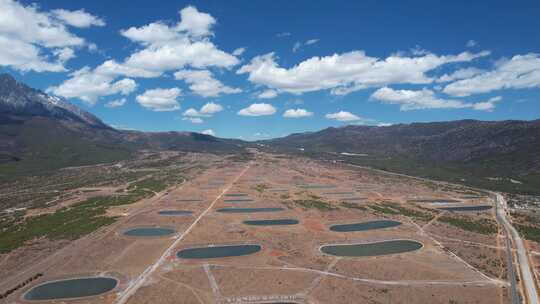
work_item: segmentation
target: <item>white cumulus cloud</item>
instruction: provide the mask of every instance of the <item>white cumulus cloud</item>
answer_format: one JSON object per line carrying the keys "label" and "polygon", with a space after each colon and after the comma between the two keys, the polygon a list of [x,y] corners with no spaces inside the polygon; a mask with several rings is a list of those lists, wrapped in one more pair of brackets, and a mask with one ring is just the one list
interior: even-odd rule
{"label": "white cumulus cloud", "polygon": [[186,110],[183,114],[184,118],[184,120],[188,120],[192,122],[193,123],[202,123],[204,118],[212,117],[215,114],[219,112],[223,111],[223,107],[219,104],[211,102],[209,102],[202,106],[200,110],[196,110],[195,108],[190,108]]}
{"label": "white cumulus cloud", "polygon": [[491,111],[494,107],[494,103],[500,99],[500,97],[488,100],[487,102],[472,103],[454,99],[445,99],[437,97],[435,93],[429,89],[415,90],[397,90],[387,87],[383,87],[373,93],[370,98],[384,103],[391,104],[400,105],[400,109],[404,111],[426,109],[448,109],[471,108],[476,110]]}
{"label": "white cumulus cloud", "polygon": [[199,112],[204,115],[212,115],[216,113],[221,112],[223,109],[223,107],[217,103],[209,102],[204,105],[201,108]]}
{"label": "white cumulus cloud", "polygon": [[122,106],[126,103],[127,99],[125,98],[120,98],[122,99],[113,100],[106,103],[105,106],[111,108],[121,107]]}
{"label": "white cumulus cloud", "polygon": [[490,112],[494,110],[496,106],[494,105],[498,102],[502,100],[502,97],[500,96],[495,96],[497,97],[490,98],[488,101],[480,102],[473,104],[473,109],[481,111],[485,111]]}
{"label": "white cumulus cloud", "polygon": [[264,86],[282,92],[287,92],[295,94],[330,89],[333,94],[341,95],[365,88],[397,83],[420,84],[432,83],[434,79],[425,73],[445,64],[456,62],[467,62],[479,57],[487,56],[489,52],[472,53],[464,52],[457,55],[446,55],[440,56],[430,53],[419,56],[408,57],[393,55],[383,59],[368,56],[362,51],[352,51],[352,52],[322,57],[312,57],[290,68],[279,67],[274,53],[258,56],[254,58],[247,64],[241,67],[236,73],[241,74],[248,74],[248,80],[255,84]]}
{"label": "white cumulus cloud", "polygon": [[371,96],[371,98],[388,104],[395,104],[400,105],[400,109],[403,111],[423,109],[452,108],[464,108],[468,107],[467,104],[459,100],[447,100],[436,97],[435,93],[429,89],[415,90],[397,90],[387,87],[383,87],[374,92]]}
{"label": "white cumulus cloud", "polygon": [[141,27],[133,27],[120,31],[123,36],[145,47],[130,55],[123,64],[129,67],[159,74],[171,70],[181,69],[187,66],[198,68],[216,67],[229,68],[237,64],[239,60],[233,55],[220,50],[210,41],[209,36],[213,36],[212,27],[216,21],[210,14],[199,12],[194,6],[188,6],[180,11],[181,21],[175,25],[170,26],[161,21],[154,22]]}
{"label": "white cumulus cloud", "polygon": [[[92,99],[94,103],[100,97],[110,95],[109,90],[103,89],[121,77],[142,78],[152,78],[161,76],[164,72],[182,69],[188,67],[201,68],[230,68],[240,62],[236,57],[217,48],[210,39],[213,34],[211,30],[216,21],[208,14],[200,12],[195,8],[190,6],[180,11],[181,20],[176,24],[170,25],[162,21],[158,21],[139,27],[132,27],[121,31],[120,34],[141,46],[134,52],[122,61],[111,59],[104,62],[92,70],[85,68],[85,79],[76,74],[63,83],[53,88],[56,94],[69,98],[77,97],[85,100]],[[216,96],[223,93],[239,92],[238,89],[228,87],[212,77],[210,71],[188,71],[192,73],[183,75],[191,80],[195,92],[205,96]],[[90,98],[83,90],[79,95],[75,90],[68,89],[74,82],[83,84],[83,80],[99,79],[100,88],[96,88],[97,81],[86,83],[94,92]],[[69,91],[69,94],[61,95],[64,91]]]}
{"label": "white cumulus cloud", "polygon": [[207,36],[212,34],[211,29],[216,22],[215,18],[214,18],[209,14],[200,12],[196,8],[192,6],[188,6],[180,11],[181,18],[181,22],[177,26],[178,30],[187,32],[191,35],[198,36]]}
{"label": "white cumulus cloud", "polygon": [[238,112],[238,115],[245,116],[262,116],[273,115],[276,111],[276,110],[272,105],[264,103],[254,103],[249,106],[249,107],[242,109]]}
{"label": "white cumulus cloud", "polygon": [[[136,87],[135,81],[129,78],[123,78],[123,80],[117,80],[121,74],[130,77],[135,77],[143,75],[144,71],[139,70],[120,65],[112,60],[108,60],[93,70],[88,67],[85,67],[75,72],[70,74],[70,77],[58,86],[49,87],[46,91],[66,98],[78,98],[93,105],[102,97],[112,95],[119,93],[126,95],[134,91]],[[119,91],[123,83],[124,89]]]}
{"label": "white cumulus cloud", "polygon": [[454,96],[468,96],[473,94],[486,93],[498,90],[507,89],[515,89],[540,88],[540,54],[517,55],[508,60],[501,60],[495,64],[495,68],[477,75],[448,84],[443,90],[443,92]]}
{"label": "white cumulus cloud", "polygon": [[216,136],[216,133],[211,129],[207,129],[203,131],[200,133],[207,135]]}
{"label": "white cumulus cloud", "polygon": [[134,91],[137,86],[136,82],[132,79],[126,78],[116,81],[111,76],[97,73],[93,73],[87,66],[71,74],[69,78],[65,82],[58,86],[49,87],[46,92],[67,98],[78,98],[88,103],[93,105],[100,97],[118,94],[127,95]]}
{"label": "white cumulus cloud", "polygon": [[57,49],[56,49],[52,51],[55,56],[57,56],[59,62],[62,63],[66,62],[71,59],[75,57],[75,53],[73,49],[68,47],[65,48]]}
{"label": "white cumulus cloud", "polygon": [[246,50],[246,48],[242,47],[240,48],[235,49],[232,53],[234,56],[241,56]]}
{"label": "white cumulus cloud", "polygon": [[358,121],[362,119],[358,116],[354,114],[347,111],[338,111],[340,112],[330,113],[324,116],[328,119],[336,120],[342,122],[347,122]]}
{"label": "white cumulus cloud", "polygon": [[63,9],[57,9],[52,11],[52,12],[57,19],[61,20],[67,24],[71,26],[82,28],[87,28],[93,26],[98,26],[100,27],[105,26],[105,21],[102,19],[86,12],[82,8],[81,10],[71,11]]}
{"label": "white cumulus cloud", "polygon": [[204,122],[203,119],[202,119],[198,117],[185,117],[183,118],[182,119],[182,120],[187,121],[189,121],[194,124],[202,124]]}
{"label": "white cumulus cloud", "polygon": [[299,108],[297,109],[289,109],[284,112],[283,117],[290,118],[297,118],[308,117],[313,116],[313,112],[310,112],[304,109]]}
{"label": "white cumulus cloud", "polygon": [[311,39],[304,42],[297,41],[293,46],[292,51],[295,52],[296,52],[302,48],[302,46],[307,46],[315,44],[319,42],[319,39]]}
{"label": "white cumulus cloud", "polygon": [[[26,6],[16,1],[10,0],[0,0],[0,66],[8,66],[18,70],[42,72],[46,71],[57,72],[66,71],[64,63],[75,56],[73,49],[81,47],[86,44],[85,40],[71,32],[68,27],[73,25],[68,21],[55,17],[54,12],[41,11],[37,5]],[[75,13],[70,11],[62,10],[67,13]],[[97,17],[86,13],[87,16]]]}
{"label": "white cumulus cloud", "polygon": [[474,40],[469,40],[468,42],[467,40],[466,46],[470,48],[473,47],[477,46],[478,43]]}
{"label": "white cumulus cloud", "polygon": [[480,74],[485,71],[480,69],[472,67],[468,68],[466,68],[457,70],[450,74],[445,74],[439,77],[436,81],[439,82],[449,82],[461,79],[471,78],[472,77]]}
{"label": "white cumulus cloud", "polygon": [[140,105],[153,111],[161,112],[164,111],[174,111],[180,109],[180,105],[177,99],[181,94],[181,90],[177,88],[173,88],[167,89],[158,88],[156,89],[151,89],[147,90],[142,94],[137,96],[136,99]]}
{"label": "white cumulus cloud", "polygon": [[275,90],[266,90],[258,94],[257,98],[262,99],[271,99],[277,97],[278,94],[277,93]]}
{"label": "white cumulus cloud", "polygon": [[216,97],[222,94],[228,94],[239,93],[242,91],[241,89],[229,87],[225,85],[218,80],[214,78],[211,72],[207,70],[182,70],[173,74],[177,80],[183,80],[190,84],[190,88],[194,93],[203,97]]}

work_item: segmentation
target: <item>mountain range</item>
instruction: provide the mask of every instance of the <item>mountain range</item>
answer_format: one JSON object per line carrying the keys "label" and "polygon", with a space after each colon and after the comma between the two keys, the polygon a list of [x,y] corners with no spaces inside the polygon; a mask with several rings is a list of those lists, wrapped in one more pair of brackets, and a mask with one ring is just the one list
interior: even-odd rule
{"label": "mountain range", "polygon": [[352,125],[339,128],[328,128],[317,132],[294,134],[285,137],[262,142],[273,150],[304,154],[325,159],[334,159],[412,175],[467,183],[488,188],[492,185],[496,185],[509,191],[518,190],[535,193],[539,192],[540,180],[540,120],[528,121],[492,121],[460,120],[458,121],[403,124],[381,127]]}
{"label": "mountain range", "polygon": [[68,166],[77,166],[116,161],[130,157],[140,149],[155,150],[174,150],[222,153],[236,152],[243,149],[238,140],[226,140],[203,134],[188,132],[146,132],[119,130],[112,128],[90,113],[81,109],[65,100],[47,94],[17,81],[9,74],[0,74],[0,178],[5,177],[44,172]]}
{"label": "mountain range", "polygon": [[65,100],[47,94],[17,81],[8,74],[0,74],[0,179],[20,175],[41,173],[65,167],[117,161],[131,157],[140,150],[174,150],[219,153],[235,153],[243,151],[249,146],[273,152],[302,155],[321,159],[340,161],[413,175],[465,183],[488,188],[496,188],[511,192],[540,193],[540,120],[528,121],[488,121],[466,120],[443,122],[400,124],[382,127],[353,125],[336,128],[329,128],[316,132],[299,133],[280,138],[256,142],[246,142],[234,139],[224,139],[193,132],[147,132],[118,130],[104,123],[100,119]]}

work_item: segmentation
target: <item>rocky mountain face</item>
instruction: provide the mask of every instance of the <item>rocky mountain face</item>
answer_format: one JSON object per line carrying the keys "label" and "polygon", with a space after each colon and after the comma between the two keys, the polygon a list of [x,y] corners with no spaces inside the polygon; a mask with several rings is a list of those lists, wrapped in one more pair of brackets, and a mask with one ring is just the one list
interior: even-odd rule
{"label": "rocky mountain face", "polygon": [[0,115],[5,116],[13,115],[24,117],[32,117],[36,116],[53,118],[58,120],[80,122],[96,128],[101,128],[110,129],[110,127],[103,123],[100,119],[72,104],[57,97],[51,96],[41,91],[31,88],[24,84],[17,81],[8,74],[0,74]]}

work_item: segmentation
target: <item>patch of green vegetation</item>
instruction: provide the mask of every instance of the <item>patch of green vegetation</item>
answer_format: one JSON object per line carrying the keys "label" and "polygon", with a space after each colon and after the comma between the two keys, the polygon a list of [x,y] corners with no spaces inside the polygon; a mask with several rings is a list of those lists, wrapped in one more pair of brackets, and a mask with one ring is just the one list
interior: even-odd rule
{"label": "patch of green vegetation", "polygon": [[103,226],[109,225],[114,222],[116,218],[106,216],[106,212],[109,207],[130,204],[135,202],[141,199],[153,195],[150,193],[139,189],[133,191],[127,195],[101,196],[93,197],[81,202],[59,209],[53,213],[47,214],[21,219],[16,223],[11,222],[11,225],[2,225],[0,232],[0,253],[6,253],[17,248],[34,239],[45,238],[52,240],[58,240],[62,239],[73,240],[92,232]]}
{"label": "patch of green vegetation", "polygon": [[255,186],[254,189],[260,193],[263,193],[267,188],[268,190],[268,186],[264,184],[259,184]]}
{"label": "patch of green vegetation", "polygon": [[540,218],[535,214],[531,212],[518,212],[514,211],[510,213],[513,218],[514,218],[514,222],[518,222],[522,224],[527,226],[529,223],[533,224],[539,222]]}
{"label": "patch of green vegetation", "polygon": [[[50,191],[52,192],[44,193],[38,193],[37,195],[32,193],[28,193],[27,195],[20,195],[19,199],[28,204],[31,208],[35,208],[39,207],[44,206],[48,203],[56,199],[59,195],[59,193],[55,191]],[[10,204],[14,204],[12,206],[17,206],[17,204],[15,204],[17,201],[16,199],[14,200],[10,200]]]}
{"label": "patch of green vegetation", "polygon": [[363,206],[360,206],[357,204],[346,202],[341,202],[341,206],[345,208],[352,209],[367,210],[367,208]]}
{"label": "patch of green vegetation", "polygon": [[390,207],[395,210],[400,214],[414,219],[425,221],[429,221],[433,219],[434,215],[430,212],[425,212],[407,208],[395,203],[389,203],[387,202],[382,204],[386,206]]}
{"label": "patch of green vegetation", "polygon": [[305,199],[301,200],[294,200],[295,204],[300,206],[305,209],[317,209],[323,211],[328,211],[338,209],[327,202],[321,200],[315,199]]}
{"label": "patch of green vegetation", "polygon": [[376,205],[370,205],[369,208],[370,208],[376,212],[384,214],[396,215],[400,213],[399,212],[393,209],[386,206]]}
{"label": "patch of green vegetation", "polygon": [[427,212],[412,209],[404,207],[397,203],[386,201],[381,203],[368,206],[373,210],[379,213],[394,215],[401,215],[409,217],[413,219],[425,221],[429,221],[435,217],[431,212],[425,211]]}
{"label": "patch of green vegetation", "polygon": [[[518,193],[534,195],[540,195],[540,173],[530,169],[531,149],[521,149],[517,152],[490,158],[484,161],[456,162],[435,162],[424,159],[417,159],[396,155],[390,157],[386,155],[352,156],[346,156],[335,154],[335,159],[347,163],[392,172],[430,179],[450,182],[456,184],[461,184],[463,188],[474,187],[509,193]],[[302,151],[301,156],[318,159],[329,160],[330,152],[336,152],[332,146],[314,146],[311,151]],[[510,179],[520,180],[521,184],[510,182]],[[490,180],[489,177],[499,177],[499,180]],[[438,188],[438,184],[433,184],[433,188]],[[301,154],[296,151],[288,151],[292,153]]]}
{"label": "patch of green vegetation", "polygon": [[10,213],[4,214],[0,216],[0,232],[13,226],[17,224],[24,216],[26,212],[22,210],[21,210]]}
{"label": "patch of green vegetation", "polygon": [[482,234],[492,234],[497,232],[497,224],[492,220],[485,218],[475,220],[462,217],[441,216],[438,221],[455,226],[463,230],[469,231]]}
{"label": "patch of green vegetation", "polygon": [[451,189],[454,191],[463,195],[470,196],[482,196],[487,194],[485,193],[481,193],[478,191],[471,190],[469,189],[464,188],[460,189]]}
{"label": "patch of green vegetation", "polygon": [[526,239],[529,240],[540,243],[540,228],[535,226],[526,225],[518,224],[514,224],[514,225],[522,236]]}
{"label": "patch of green vegetation", "polygon": [[[392,158],[372,156],[368,157],[340,157],[346,162],[357,165],[366,166],[386,171],[399,173],[426,178],[481,188],[510,193],[519,193],[535,195],[540,195],[540,174],[533,172],[529,172],[526,174],[513,175],[510,173],[519,171],[517,167],[521,167],[522,172],[528,170],[521,164],[516,164],[516,159],[520,159],[520,155],[510,154],[505,157],[501,156],[495,159],[492,159],[481,162],[461,163],[436,163],[408,158],[402,157],[392,157]],[[517,179],[523,183],[512,183],[509,179]],[[490,180],[489,177],[499,177],[502,179],[496,180]],[[527,155],[521,159],[531,159]],[[508,174],[501,175],[501,172],[508,172]],[[328,154],[323,154],[326,159]],[[527,150],[522,153],[530,153]]]}
{"label": "patch of green vegetation", "polygon": [[72,190],[83,187],[117,187],[126,183],[133,182],[149,174],[145,172],[126,172],[115,167],[105,166],[92,166],[81,168],[73,168],[65,170],[58,170],[51,172],[46,176],[31,176],[21,177],[14,181],[3,184],[4,189],[13,189],[14,192],[5,191],[0,199],[0,210],[11,208],[41,208],[50,206],[57,202],[63,201],[73,195]]}
{"label": "patch of green vegetation", "polygon": [[115,143],[103,141],[98,142],[83,138],[78,134],[60,126],[49,123],[49,122],[36,119],[19,125],[0,125],[0,134],[10,134],[23,144],[24,149],[19,161],[5,163],[0,165],[0,180],[7,181],[15,179],[21,176],[30,175],[41,175],[60,168],[72,166],[79,166],[90,165],[100,163],[108,163],[120,160],[128,159],[133,152],[127,148],[119,146]]}
{"label": "patch of green vegetation", "polygon": [[167,185],[163,180],[159,180],[151,177],[133,183],[129,185],[128,189],[130,190],[137,189],[144,189],[155,192],[160,192],[166,189]]}

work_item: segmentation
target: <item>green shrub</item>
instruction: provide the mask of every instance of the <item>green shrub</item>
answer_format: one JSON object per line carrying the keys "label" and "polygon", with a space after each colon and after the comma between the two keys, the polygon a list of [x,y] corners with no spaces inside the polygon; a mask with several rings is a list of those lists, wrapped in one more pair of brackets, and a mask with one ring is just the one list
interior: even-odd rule
{"label": "green shrub", "polygon": [[325,211],[334,210],[338,208],[334,207],[327,202],[321,200],[313,199],[305,199],[303,200],[295,200],[294,202],[295,204],[300,206],[305,209],[317,209],[323,211]]}
{"label": "green shrub", "polygon": [[497,232],[497,224],[492,220],[484,218],[475,220],[459,217],[443,216],[439,218],[438,217],[438,221],[452,225],[461,229],[477,233],[484,234],[492,234]]}

